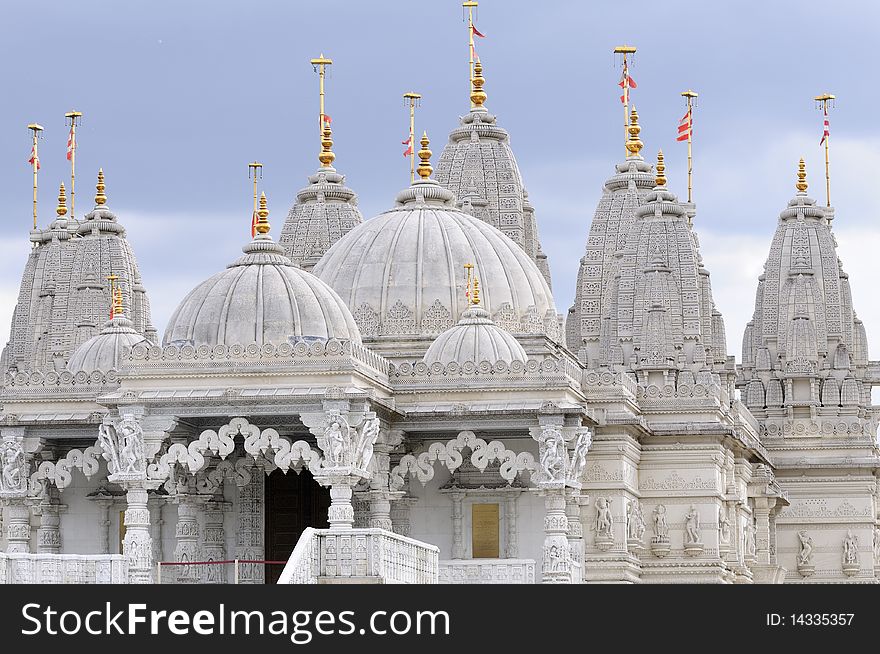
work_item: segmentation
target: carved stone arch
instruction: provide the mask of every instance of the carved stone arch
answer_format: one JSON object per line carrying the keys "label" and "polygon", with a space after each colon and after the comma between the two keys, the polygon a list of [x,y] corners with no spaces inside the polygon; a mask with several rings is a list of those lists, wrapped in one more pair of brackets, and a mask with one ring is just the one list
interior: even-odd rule
{"label": "carved stone arch", "polygon": [[44,489],[46,483],[54,484],[59,491],[69,486],[73,479],[72,474],[75,469],[79,469],[88,480],[99,471],[102,454],[102,448],[97,444],[88,447],[84,450],[72,449],[62,458],[56,461],[43,461],[29,478],[29,494],[33,496],[41,494]]}
{"label": "carved stone arch", "polygon": [[520,472],[528,471],[530,475],[536,470],[534,456],[528,452],[516,453],[509,449],[500,441],[487,442],[470,431],[461,431],[456,438],[446,442],[436,442],[430,443],[427,450],[417,455],[411,454],[403,456],[397,466],[392,469],[390,475],[390,490],[399,490],[403,488],[407,476],[414,476],[424,485],[434,477],[434,467],[437,461],[444,465],[451,473],[463,464],[463,449],[470,449],[470,463],[483,472],[489,464],[497,460],[500,464],[500,474],[510,485]]}

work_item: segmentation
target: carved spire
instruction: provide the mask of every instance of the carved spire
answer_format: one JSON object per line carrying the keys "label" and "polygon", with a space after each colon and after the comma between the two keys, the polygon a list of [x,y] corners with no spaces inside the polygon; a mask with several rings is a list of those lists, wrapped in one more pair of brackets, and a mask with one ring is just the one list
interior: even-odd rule
{"label": "carved spire", "polygon": [[798,165],[798,169],[797,176],[798,180],[796,184],[796,188],[799,194],[805,194],[809,185],[806,180],[806,176],[805,162],[803,158],[801,158]]}
{"label": "carved spire", "polygon": [[59,218],[63,217],[67,214],[66,197],[65,186],[63,182],[60,185],[58,200],[58,204],[56,208],[56,212]]}
{"label": "carved spire", "polygon": [[658,152],[657,158],[655,182],[658,187],[663,187],[667,184],[667,179],[665,175],[665,166],[663,153],[661,148]]}
{"label": "carved spire", "polygon": [[417,170],[418,174],[423,180],[427,180],[431,176],[433,169],[430,163],[430,159],[432,155],[432,151],[428,147],[430,143],[425,130],[420,140],[421,149],[418,152],[418,156],[420,160]]}
{"label": "carved spire", "polygon": [[473,73],[472,88],[470,98],[475,108],[481,108],[484,104],[487,98],[487,95],[483,88],[485,81],[482,74],[482,65],[479,59],[477,59],[474,65]]}
{"label": "carved spire", "polygon": [[101,167],[98,173],[98,181],[96,187],[97,193],[95,197],[95,201],[96,205],[100,206],[104,206],[107,202],[107,198],[105,194],[105,185],[103,169]]}
{"label": "carved spire", "polygon": [[626,148],[628,152],[628,157],[638,157],[643,146],[643,142],[639,138],[641,128],[638,122],[638,114],[634,105],[630,115],[630,123],[627,129],[629,135],[626,144]]}

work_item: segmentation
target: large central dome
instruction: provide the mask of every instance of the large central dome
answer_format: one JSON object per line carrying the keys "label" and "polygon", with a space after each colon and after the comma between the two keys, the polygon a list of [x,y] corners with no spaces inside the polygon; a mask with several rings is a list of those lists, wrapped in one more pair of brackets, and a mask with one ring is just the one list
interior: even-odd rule
{"label": "large central dome", "polygon": [[356,227],[332,247],[314,269],[315,275],[328,284],[347,302],[364,337],[393,336],[434,336],[453,326],[468,304],[465,296],[466,264],[474,265],[483,283],[482,295],[483,305],[498,325],[513,333],[546,335],[557,341],[559,326],[551,291],[535,263],[524,250],[494,227],[455,208],[453,194],[430,179],[422,179],[400,193],[394,208]]}

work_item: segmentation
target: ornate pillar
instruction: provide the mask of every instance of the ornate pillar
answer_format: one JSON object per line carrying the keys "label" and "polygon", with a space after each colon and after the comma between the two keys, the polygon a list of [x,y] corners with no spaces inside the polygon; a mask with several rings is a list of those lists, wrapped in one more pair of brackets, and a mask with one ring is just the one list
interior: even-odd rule
{"label": "ornate pillar", "polygon": [[405,496],[394,501],[392,507],[391,514],[392,526],[394,533],[404,536],[410,537],[411,533],[411,526],[410,519],[411,507],[419,501],[415,498]]}
{"label": "ornate pillar", "polygon": [[584,565],[584,552],[583,529],[580,513],[580,489],[567,488],[565,493],[566,503],[565,509],[568,526],[567,536],[571,553],[572,560],[579,565],[573,568],[574,575],[573,582],[580,583],[582,579],[579,578]]}
{"label": "ornate pillar", "polygon": [[506,543],[505,558],[519,558],[517,523],[517,501],[519,494],[518,492],[511,492],[505,499],[506,539]]}
{"label": "ornate pillar", "polygon": [[54,485],[47,485],[41,501],[34,508],[34,512],[40,519],[37,535],[37,553],[61,553],[60,513],[65,507],[60,502],[57,489]]}
{"label": "ornate pillar", "polygon": [[465,494],[460,492],[454,492],[449,494],[452,501],[452,522],[453,530],[452,559],[461,559],[465,558],[465,548],[463,540],[463,513],[462,504]]}
{"label": "ornate pillar", "polygon": [[361,412],[349,412],[348,401],[335,399],[324,401],[325,412],[318,414],[303,414],[299,417],[316,437],[318,446],[324,455],[315,478],[321,485],[330,487],[331,503],[328,513],[328,520],[331,530],[349,530],[353,528],[354,512],[352,501],[353,488],[364,479],[371,479],[373,475],[371,466],[375,444],[380,430],[379,420],[366,404]]}
{"label": "ornate pillar", "polygon": [[[175,561],[179,563],[186,563],[200,560],[199,547],[199,539],[200,531],[198,523],[198,498],[187,492],[179,494],[174,498],[178,508],[178,517],[175,534],[176,539],[175,556]],[[201,566],[185,565],[175,566],[178,583],[201,583]]]}
{"label": "ornate pillar", "polygon": [[775,501],[765,497],[754,498],[754,509],[756,520],[756,535],[755,539],[756,545],[757,563],[765,565],[770,565],[770,511],[775,503]]}
{"label": "ornate pillar", "polygon": [[0,432],[2,436],[0,443],[0,497],[5,507],[5,523],[8,553],[26,553],[30,551],[30,540],[31,532],[30,519],[31,515],[30,502],[27,497],[29,458],[25,453],[24,444],[24,427],[4,427]]}
{"label": "ornate pillar", "polygon": [[98,524],[100,528],[99,537],[99,554],[110,554],[110,529],[111,525],[110,514],[111,507],[116,503],[119,498],[116,494],[112,493],[106,486],[102,485],[88,495],[88,499],[94,503],[98,508],[99,512],[99,519]]}
{"label": "ornate pillar", "polygon": [[[248,471],[248,475],[242,478],[239,486],[238,517],[236,536],[235,558],[242,560],[264,560],[264,495],[265,473],[259,466],[253,464],[248,468],[242,469]],[[265,566],[258,564],[239,564],[239,584],[263,584],[265,577]]]}
{"label": "ornate pillar", "polygon": [[162,507],[165,503],[165,498],[151,493],[148,500],[148,505],[150,516],[150,532],[152,543],[152,554],[154,562],[164,561],[163,534],[163,528]]}
{"label": "ornate pillar", "polygon": [[30,506],[24,498],[18,499],[5,499],[5,505],[7,553],[30,553],[31,524],[30,526],[31,512]]}
{"label": "ornate pillar", "polygon": [[[202,553],[205,561],[220,561],[226,559],[225,549],[225,534],[224,523],[225,513],[230,507],[229,503],[225,502],[221,493],[217,493],[213,498],[205,503],[205,524],[203,532]],[[226,568],[222,565],[209,565],[205,567],[203,578],[205,583],[226,583],[228,579]]]}
{"label": "ornate pillar", "polygon": [[150,531],[150,516],[148,508],[148,493],[146,483],[142,481],[130,481],[125,483],[127,508],[124,515],[125,535],[123,541],[123,552],[128,562],[128,583],[143,584],[152,583],[153,571],[152,542]]}
{"label": "ornate pillar", "polygon": [[372,528],[379,528],[388,531],[392,531],[391,508],[391,500],[389,491],[376,490],[369,493],[369,526]]}
{"label": "ornate pillar", "polygon": [[572,579],[571,552],[567,536],[568,530],[568,521],[565,510],[566,504],[564,487],[556,488],[545,486],[542,491],[545,501],[544,531],[545,535],[542,556],[543,563],[542,570],[542,583],[571,583]]}

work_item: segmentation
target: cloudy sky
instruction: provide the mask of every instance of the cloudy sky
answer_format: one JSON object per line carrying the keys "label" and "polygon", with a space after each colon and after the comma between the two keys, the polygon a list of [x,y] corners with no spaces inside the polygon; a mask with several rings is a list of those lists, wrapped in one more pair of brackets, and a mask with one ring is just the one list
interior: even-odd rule
{"label": "cloudy sky", "polygon": [[[335,60],[327,87],[327,111],[333,118],[336,166],[359,196],[365,217],[389,208],[397,191],[409,183],[409,169],[399,146],[409,124],[401,93],[413,89],[423,94],[417,129],[427,129],[437,153],[468,106],[466,29],[458,0],[428,2],[131,0],[127,2],[4,0],[0,28],[0,216],[0,331],[8,327],[29,245],[31,190],[28,122],[42,123],[40,224],[51,222],[59,181],[69,181],[64,113],[74,108],[84,113],[78,149],[78,214],[91,205],[98,166],[106,170],[108,202],[129,231],[153,305],[154,322],[161,331],[178,302],[191,287],[235,258],[249,234],[251,195],[246,163],[256,158],[265,164],[263,184],[277,231],[298,190],[317,165],[317,78],[307,60],[322,52]],[[696,225],[718,305],[727,321],[729,351],[739,357],[742,331],[752,312],[755,286],[780,212],[794,193],[796,160],[806,157],[813,196],[824,202],[821,117],[811,98],[827,89],[840,98],[832,114],[832,194],[839,251],[852,282],[855,306],[866,324],[873,358],[880,356],[880,305],[874,292],[878,277],[874,265],[880,246],[875,171],[879,148],[876,28],[880,21],[880,3],[816,0],[724,3],[664,2],[481,0],[476,26],[488,37],[478,43],[491,109],[507,129],[538,216],[542,241],[551,263],[557,308],[564,313],[572,301],[578,264],[602,185],[623,153],[622,119],[612,47],[623,42],[638,46],[633,74],[647,154],[665,150],[671,190],[684,195],[686,146],[675,142],[676,124],[683,112],[681,90],[697,89],[695,160]]]}

